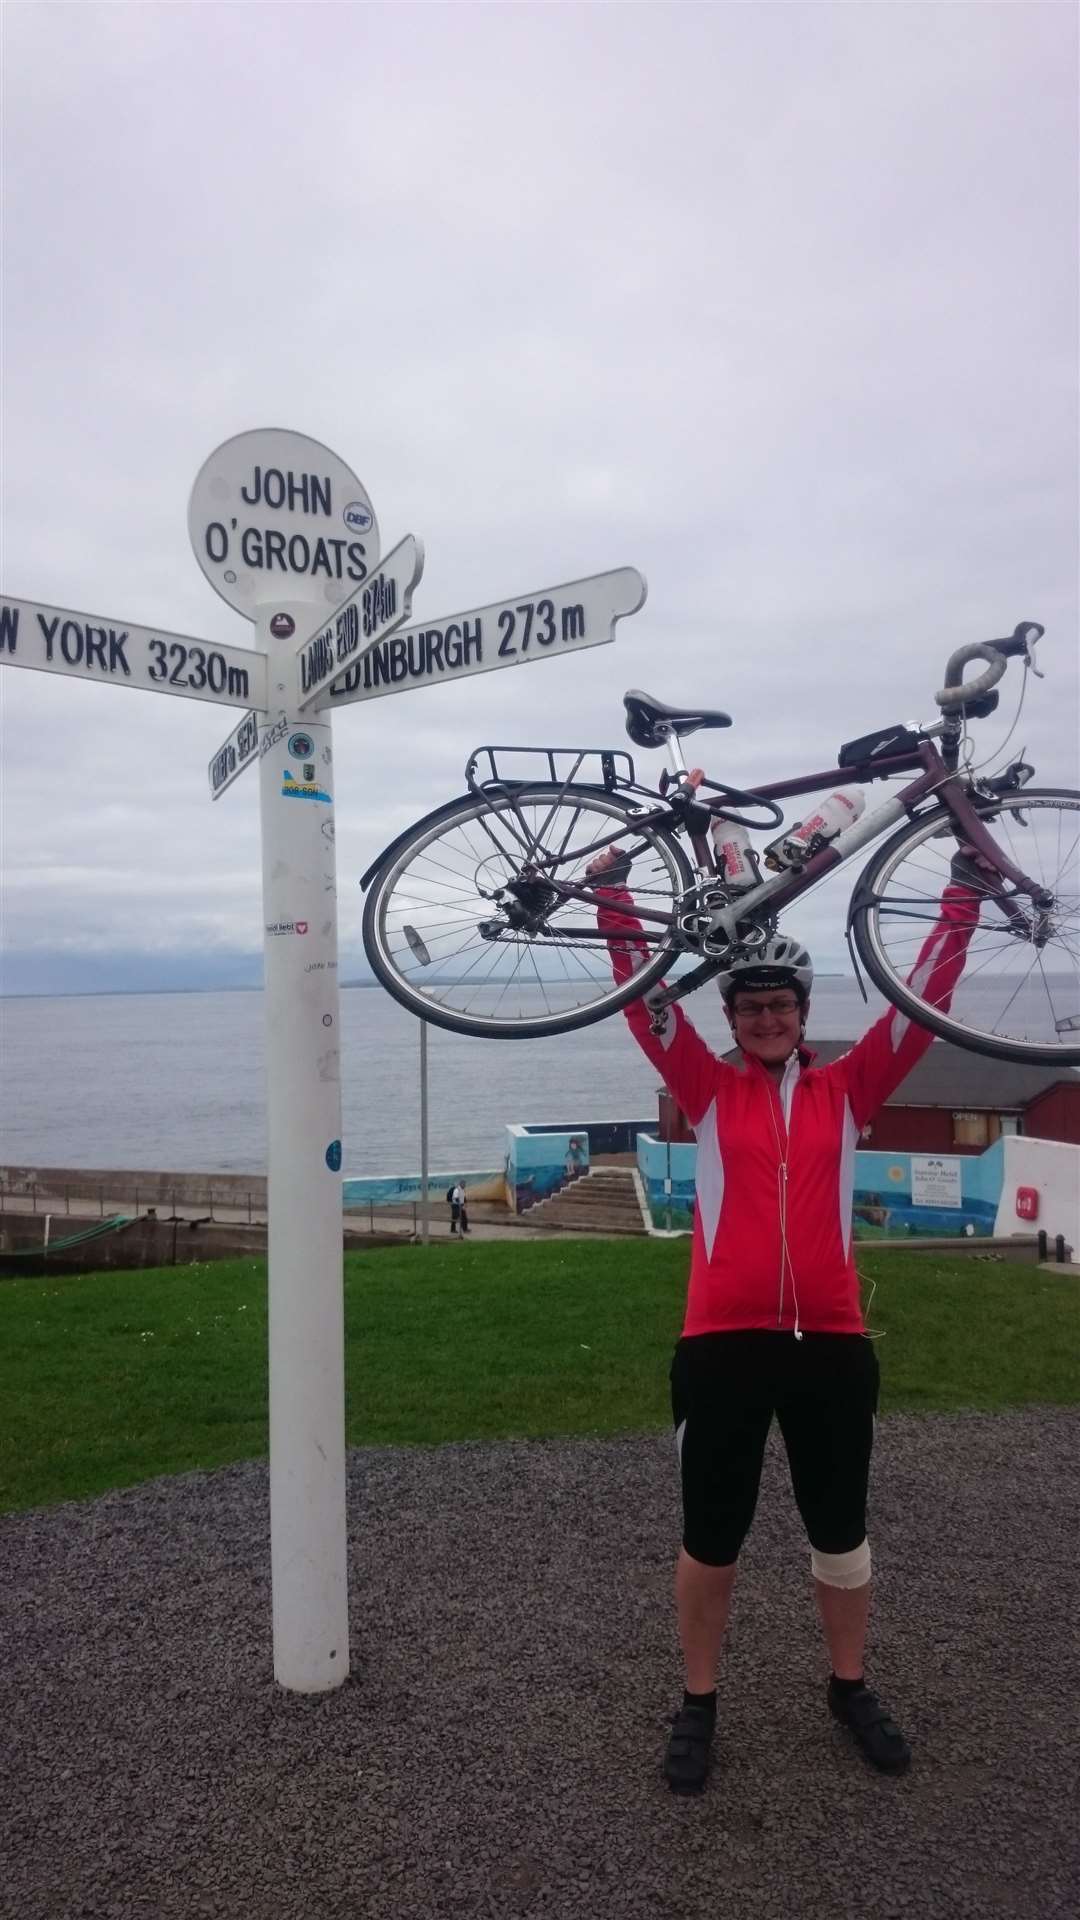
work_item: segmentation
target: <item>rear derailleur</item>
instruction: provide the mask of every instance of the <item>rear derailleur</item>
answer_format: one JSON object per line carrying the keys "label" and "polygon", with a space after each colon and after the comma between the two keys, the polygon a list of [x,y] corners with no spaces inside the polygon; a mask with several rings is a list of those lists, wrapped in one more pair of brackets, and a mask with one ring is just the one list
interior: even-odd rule
{"label": "rear derailleur", "polygon": [[529,867],[525,867],[519,875],[491,896],[498,904],[502,917],[497,920],[485,920],[478,923],[478,931],[484,940],[496,940],[509,931],[536,935],[548,932],[547,919],[552,909],[562,899],[559,890]]}

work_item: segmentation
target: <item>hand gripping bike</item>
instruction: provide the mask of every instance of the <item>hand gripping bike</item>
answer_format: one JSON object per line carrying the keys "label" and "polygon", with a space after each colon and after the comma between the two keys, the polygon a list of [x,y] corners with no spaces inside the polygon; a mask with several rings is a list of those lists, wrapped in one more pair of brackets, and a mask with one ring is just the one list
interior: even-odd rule
{"label": "hand gripping bike", "polygon": [[[482,747],[469,757],[466,793],[400,834],[365,874],[364,945],[374,973],[399,1002],[419,1016],[459,1033],[503,1039],[556,1034],[595,1023],[670,976],[653,1005],[680,999],[771,938],[782,915],[837,867],[882,840],[856,882],[848,913],[848,936],[866,972],[889,1002],[935,1033],[986,1056],[1067,1066],[1080,1061],[1080,792],[1031,787],[1035,770],[1020,756],[991,778],[972,767],[968,723],[991,712],[1010,657],[1024,657],[1025,683],[1043,627],[1024,621],[1008,639],[963,646],[949,658],[934,725],[887,727],[842,746],[834,767],[742,791],[685,766],[680,741],[692,732],[730,726],[726,712],[673,708],[636,689],[624,695],[627,732],[638,746],[667,750],[670,765],[655,790],[638,784],[631,755],[619,750]],[[784,824],[783,802],[851,782],[891,781],[910,772],[915,777],[829,840],[806,834],[779,870],[736,891],[714,859],[713,821],[766,832]],[[952,871],[978,891],[981,908],[966,967],[948,1013],[929,1004],[909,975]],[[633,935],[643,961],[630,981],[616,985],[597,918],[599,880],[585,871],[601,852],[615,846],[630,859],[621,911],[641,929]],[[505,763],[523,754],[538,776],[510,779]],[[977,658],[986,670],[965,684],[964,667]]]}

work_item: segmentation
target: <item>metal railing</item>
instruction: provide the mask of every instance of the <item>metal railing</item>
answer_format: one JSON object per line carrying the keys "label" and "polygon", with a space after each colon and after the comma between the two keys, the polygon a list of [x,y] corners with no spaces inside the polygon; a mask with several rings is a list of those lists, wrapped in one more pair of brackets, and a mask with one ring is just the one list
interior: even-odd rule
{"label": "metal railing", "polygon": [[266,1218],[266,1201],[249,1190],[223,1195],[210,1189],[181,1196],[174,1189],[163,1195],[156,1185],[149,1191],[135,1184],[128,1192],[98,1183],[92,1187],[80,1180],[73,1189],[71,1185],[41,1187],[35,1182],[12,1184],[0,1179],[0,1211],[10,1202],[15,1202],[13,1211],[29,1210],[33,1215],[41,1212],[70,1214],[96,1205],[99,1217],[103,1219],[120,1205],[138,1214],[141,1209],[147,1213],[158,1214],[166,1208],[176,1217],[178,1206],[218,1224],[221,1213],[246,1215],[246,1224],[252,1224],[256,1215]]}

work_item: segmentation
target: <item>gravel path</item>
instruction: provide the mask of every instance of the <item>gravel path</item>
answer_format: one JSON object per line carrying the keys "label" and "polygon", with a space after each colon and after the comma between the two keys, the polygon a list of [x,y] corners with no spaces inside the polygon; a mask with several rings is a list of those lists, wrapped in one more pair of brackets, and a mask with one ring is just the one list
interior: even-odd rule
{"label": "gravel path", "polygon": [[679,1681],[669,1592],[677,1506],[672,1444],[666,1435],[351,1453],[353,1676],[334,1695],[286,1696],[271,1683],[267,1476],[259,1464],[194,1475],[0,1521],[0,1726],[0,1915],[19,1920],[194,1920],[203,1915],[239,1920],[438,1920],[445,1915],[641,1920],[734,1915],[740,1920],[864,1920],[1013,1915],[1049,1920],[1080,1912],[1077,1770],[1080,1651],[1076,1517],[1080,1411],[1043,1409],[1002,1415],[892,1416],[880,1423],[873,1492],[878,1587],[870,1670],[917,1750],[913,1772],[897,1782],[872,1775],[827,1716],[807,1564],[780,1451],[771,1444],[757,1522],[746,1552],[722,1682],[719,1766],[702,1800],[674,1801],[659,1776],[660,1756]]}

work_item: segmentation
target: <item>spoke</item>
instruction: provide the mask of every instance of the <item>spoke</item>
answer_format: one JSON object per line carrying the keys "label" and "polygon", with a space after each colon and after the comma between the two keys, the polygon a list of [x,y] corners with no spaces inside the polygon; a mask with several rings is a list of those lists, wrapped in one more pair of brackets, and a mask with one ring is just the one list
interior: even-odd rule
{"label": "spoke", "polygon": [[[671,941],[674,911],[685,890],[662,842],[628,822],[617,805],[561,790],[510,795],[477,802],[464,816],[431,828],[417,847],[408,848],[378,907],[381,947],[388,966],[406,988],[483,1029],[558,1021],[561,1011],[597,1008],[626,990],[610,973],[610,934],[600,932],[593,915],[600,903],[583,870],[600,846],[619,843],[632,854],[627,911],[653,916],[652,929],[636,936],[649,958]],[[528,867],[537,875],[537,894],[511,892]],[[530,919],[534,900],[536,917],[531,927],[509,925],[511,917]],[[545,905],[544,877],[556,874],[550,898]],[[480,935],[479,922],[491,921],[493,938]],[[425,959],[414,951],[405,929],[412,933]]]}
{"label": "spoke", "polygon": [[537,982],[541,989],[542,996],[546,1008],[550,1006],[544,989],[544,984],[537,968],[534,949],[530,946],[528,950],[529,956]]}
{"label": "spoke", "polygon": [[508,976],[492,1008],[490,1017],[495,1017],[502,1007],[510,988],[514,983],[517,976],[517,969]]}
{"label": "spoke", "polygon": [[[418,854],[412,865],[413,869],[423,860],[439,871],[447,873],[456,884],[472,884],[475,891],[475,865],[472,878],[467,871],[460,871],[447,865],[445,860],[437,860],[425,849]],[[427,884],[445,884],[428,879]],[[425,879],[421,877],[421,885]]]}
{"label": "spoke", "polygon": [[997,1017],[1000,1022],[1006,1015],[1031,975],[1037,956],[1033,955],[1026,971],[1022,976],[1009,999]]}
{"label": "spoke", "polygon": [[[966,965],[959,987],[980,975],[985,968],[1000,960],[1001,956],[1000,948],[994,947],[987,951],[986,956],[979,965],[974,967]],[[1029,952],[1027,948],[1022,949],[1014,948],[1013,952]]]}
{"label": "spoke", "polygon": [[488,836],[499,852],[516,868],[522,861],[522,853],[512,853],[499,839],[490,823],[492,817],[497,817],[502,825],[508,827],[512,837],[524,851],[524,858],[528,859],[528,844],[527,837],[518,832],[509,808],[498,813],[483,811],[476,816],[476,822]]}
{"label": "spoke", "polygon": [[[462,823],[461,832],[468,858],[472,863],[473,875],[492,864],[495,857],[489,846],[483,844],[475,845],[470,830],[478,824],[474,821]],[[508,877],[516,871],[519,861],[511,850],[501,849],[501,857],[505,865]],[[497,842],[497,837],[490,831],[488,837]]]}
{"label": "spoke", "polygon": [[426,942],[444,937],[444,928],[451,934],[465,927],[476,927],[476,914],[470,914],[467,918],[447,919],[433,921],[414,908],[401,910],[403,915],[402,924],[396,931],[402,931],[405,924],[414,924],[418,919],[422,926],[417,930],[422,932]]}
{"label": "spoke", "polygon": [[[489,965],[486,973],[482,979],[472,981],[470,990],[475,995],[475,990],[482,990],[490,985],[498,960],[498,948],[488,948]],[[480,954],[464,974],[450,984],[455,991],[464,987],[475,967],[485,955]],[[507,982],[508,986],[517,970],[516,964]],[[466,1009],[471,1003],[466,997]]]}
{"label": "spoke", "polygon": [[[947,1025],[974,1038],[981,1034],[1023,1049],[1026,1045],[1052,1055],[1059,1045],[1064,1056],[1073,1051],[1074,1036],[1058,1033],[1058,1012],[1064,1001],[1069,1015],[1080,1002],[1080,894],[1077,871],[1080,825],[1074,805],[1035,806],[1018,794],[1015,805],[1000,804],[986,823],[998,846],[1000,858],[1027,878],[1027,891],[998,875],[972,878],[969,885],[984,910],[967,946],[966,963],[948,1010],[934,1009]],[[939,838],[939,831],[899,850],[879,881],[865,926],[873,929],[874,945],[898,985],[907,980],[924,941],[939,920],[939,892],[948,879],[950,838]],[[1032,903],[1032,892],[1051,897],[1047,928],[1041,928],[1042,913]]]}
{"label": "spoke", "polygon": [[1068,941],[1060,939],[1060,929],[1047,944],[1057,946],[1075,963],[1080,964],[1080,947],[1076,943],[1076,938],[1080,938],[1080,933],[1075,937],[1072,943]]}
{"label": "spoke", "polygon": [[[464,974],[460,975],[452,984],[456,986],[469,977],[473,970],[487,954],[496,955],[498,950],[496,946],[485,942],[481,942],[475,958],[466,969]],[[439,963],[443,966],[468,951],[468,942],[454,953],[444,956]]]}
{"label": "spoke", "polygon": [[1039,971],[1042,983],[1046,996],[1052,1022],[1056,1028],[1056,1012],[1050,990],[1042,960],[1041,954],[1038,958]]}
{"label": "spoke", "polygon": [[573,953],[572,949],[565,948],[559,943],[555,943],[554,949],[563,969],[563,973],[568,985],[572,984],[567,959],[568,953]]}
{"label": "spoke", "polygon": [[[985,954],[989,957],[1000,957],[1016,951],[1025,950],[1028,943],[1021,943],[1001,930],[988,930],[973,936],[968,948],[968,960],[974,954]],[[890,953],[895,956],[897,963],[912,966],[924,943],[925,935],[908,941],[888,943]],[[965,978],[970,968],[965,968]]]}

